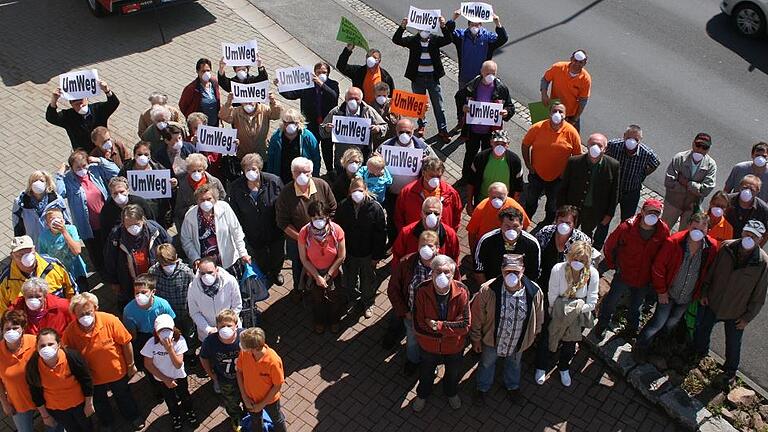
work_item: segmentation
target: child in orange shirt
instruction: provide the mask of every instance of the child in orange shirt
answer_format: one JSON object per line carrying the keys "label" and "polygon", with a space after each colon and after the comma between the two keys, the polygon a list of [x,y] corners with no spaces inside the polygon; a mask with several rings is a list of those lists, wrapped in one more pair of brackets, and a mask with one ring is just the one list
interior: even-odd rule
{"label": "child in orange shirt", "polygon": [[262,411],[266,410],[272,421],[275,432],[286,432],[285,419],[280,407],[280,390],[284,380],[284,373],[282,361],[275,351],[266,345],[264,332],[261,328],[255,327],[244,330],[240,335],[241,352],[237,360],[237,379],[243,402],[247,410],[252,413],[251,418],[251,432],[259,432],[263,431]]}

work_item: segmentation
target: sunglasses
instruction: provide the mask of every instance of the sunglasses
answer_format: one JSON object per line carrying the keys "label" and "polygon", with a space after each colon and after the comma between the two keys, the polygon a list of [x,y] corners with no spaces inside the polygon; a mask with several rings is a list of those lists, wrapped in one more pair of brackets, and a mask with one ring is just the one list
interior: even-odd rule
{"label": "sunglasses", "polygon": [[441,213],[439,212],[432,211],[434,212],[425,212],[424,215],[427,216],[431,215],[432,214],[436,216],[440,216]]}
{"label": "sunglasses", "polygon": [[694,147],[705,150],[709,150],[710,146],[710,145],[705,144],[701,143],[694,143]]}

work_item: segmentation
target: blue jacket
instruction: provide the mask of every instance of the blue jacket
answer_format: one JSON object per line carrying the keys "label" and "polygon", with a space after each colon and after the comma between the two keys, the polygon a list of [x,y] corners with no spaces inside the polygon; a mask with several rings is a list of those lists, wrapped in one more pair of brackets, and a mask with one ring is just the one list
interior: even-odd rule
{"label": "blue jacket", "polygon": [[473,37],[471,33],[467,28],[461,29],[455,29],[456,25],[455,21],[451,20],[446,23],[446,33],[450,32],[457,51],[457,56],[459,64],[459,83],[466,83],[479,74],[483,62],[492,59],[494,51],[505,44],[508,40],[508,36],[504,27],[496,27],[495,33],[481,27],[477,35]]}
{"label": "blue jacket", "polygon": [[[282,130],[278,128],[269,140],[267,159],[264,170],[281,178],[286,185],[288,183],[284,180],[287,178],[291,181],[292,177],[291,173],[281,173],[282,143]],[[320,166],[320,152],[317,140],[312,133],[305,128],[302,128],[300,138],[300,156],[309,159],[313,162],[313,177],[319,176]]]}
{"label": "blue jacket", "polygon": [[65,222],[67,224],[71,223],[71,218],[65,201],[54,190],[44,195],[44,199],[47,203],[42,210],[38,210],[38,201],[31,195],[24,191],[14,200],[12,207],[12,224],[14,231],[14,236],[28,235],[33,239],[34,244],[38,245],[38,238],[43,229],[47,229],[44,216],[49,209],[58,208],[62,210]]}
{"label": "blue jacket", "polygon": [[[57,173],[55,178],[57,190],[60,196],[67,200],[73,220],[73,224],[76,226],[82,240],[87,240],[94,237],[92,229],[89,222],[89,218],[85,195],[81,187],[80,182],[76,175],[73,171],[69,170],[64,174]],[[92,164],[88,166],[88,174],[96,186],[100,191],[106,201],[109,196],[107,186],[110,179],[118,175],[119,171],[118,166],[111,161],[102,157],[97,164]]]}

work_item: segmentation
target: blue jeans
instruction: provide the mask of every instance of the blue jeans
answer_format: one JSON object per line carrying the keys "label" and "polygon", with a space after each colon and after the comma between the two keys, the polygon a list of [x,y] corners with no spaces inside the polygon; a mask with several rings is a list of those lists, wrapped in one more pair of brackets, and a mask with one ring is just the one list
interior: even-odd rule
{"label": "blue jeans", "polygon": [[627,328],[633,330],[637,330],[639,325],[640,310],[645,300],[647,294],[652,292],[650,287],[632,287],[621,280],[620,274],[615,274],[612,280],[610,290],[604,299],[601,306],[598,326],[603,329],[607,328],[611,321],[614,312],[619,302],[627,290],[629,290],[630,296],[630,303],[627,320]]}
{"label": "blue jeans", "polygon": [[[34,432],[34,418],[37,410],[35,409],[19,413],[12,416],[12,419],[16,428],[18,432]],[[52,428],[48,427],[44,427],[46,432],[64,432],[64,428],[60,425],[56,424],[58,425]]]}
{"label": "blue jeans", "polygon": [[406,331],[406,354],[407,360],[411,363],[418,364],[421,360],[421,350],[417,340],[415,331],[412,320],[405,318],[404,317],[403,321]]}
{"label": "blue jeans", "polygon": [[707,355],[709,351],[711,333],[715,324],[720,321],[724,322],[725,336],[725,360],[724,369],[727,375],[731,377],[735,376],[737,370],[740,362],[740,352],[743,330],[736,329],[736,320],[718,320],[711,308],[705,306],[699,305],[697,320],[698,324],[695,334],[696,352],[701,355]]}
{"label": "blue jeans", "polygon": [[648,348],[656,334],[664,328],[669,334],[680,321],[688,309],[689,303],[679,304],[670,299],[667,304],[657,303],[654,315],[650,321],[644,327],[637,340],[637,345],[641,348]]}
{"label": "blue jeans", "polygon": [[[438,131],[447,131],[447,123],[443,106],[443,99],[439,80],[433,79],[431,74],[422,75],[420,74],[411,82],[412,91],[417,94],[425,94],[429,93],[431,109],[434,113],[437,123]],[[419,126],[426,125],[427,123],[426,118],[424,119],[419,119],[418,122]]]}
{"label": "blue jeans", "polygon": [[[477,371],[477,390],[484,392],[488,392],[493,384],[496,366],[496,362],[498,357],[496,348],[483,345],[481,357]],[[520,388],[521,364],[522,352],[514,352],[510,356],[505,358],[503,377],[504,384],[507,390],[515,390]]]}
{"label": "blue jeans", "polygon": [[286,254],[291,262],[291,266],[293,281],[293,289],[300,289],[299,284],[300,279],[303,269],[303,265],[299,257],[299,253],[298,248],[297,241],[286,237]]}
{"label": "blue jeans", "polygon": [[561,184],[560,178],[550,181],[546,181],[542,179],[535,173],[531,172],[528,177],[528,184],[525,193],[525,210],[528,216],[532,218],[538,208],[538,202],[542,195],[546,195],[545,218],[536,227],[543,227],[549,225],[554,221],[557,207],[557,197]]}
{"label": "blue jeans", "polygon": [[635,215],[637,211],[641,193],[640,189],[633,191],[622,191],[620,195],[619,203],[620,207],[621,219],[623,221]]}

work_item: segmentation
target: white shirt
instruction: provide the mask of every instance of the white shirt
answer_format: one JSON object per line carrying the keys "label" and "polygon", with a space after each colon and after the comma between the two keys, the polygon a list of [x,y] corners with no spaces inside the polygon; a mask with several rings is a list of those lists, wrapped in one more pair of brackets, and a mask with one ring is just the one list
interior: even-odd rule
{"label": "white shirt", "polygon": [[[183,363],[178,370],[172,363],[169,354],[160,342],[155,343],[155,338],[151,337],[146,343],[139,353],[145,357],[151,358],[154,365],[162,373],[169,378],[176,379],[186,378],[186,374]],[[183,336],[180,336],[178,341],[175,341],[174,346],[176,354],[181,355],[189,350]],[[158,381],[162,381],[156,377],[154,377]]]}

